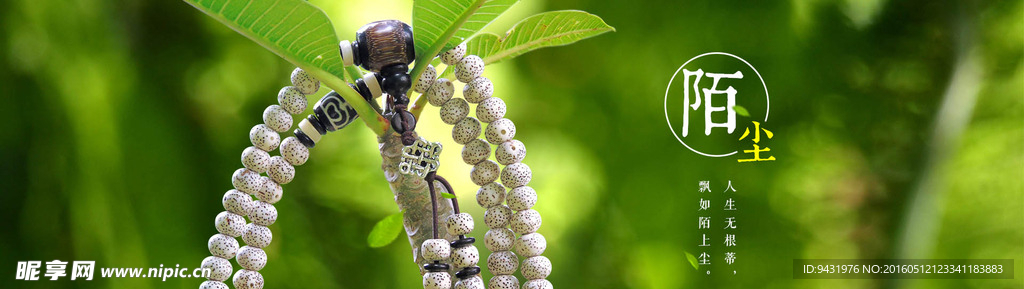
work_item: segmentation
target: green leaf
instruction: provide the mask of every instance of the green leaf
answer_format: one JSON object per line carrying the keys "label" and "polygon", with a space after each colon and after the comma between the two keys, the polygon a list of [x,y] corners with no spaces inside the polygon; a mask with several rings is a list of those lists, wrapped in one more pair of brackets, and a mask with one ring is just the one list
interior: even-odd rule
{"label": "green leaf", "polygon": [[367,241],[370,247],[375,248],[383,247],[394,241],[404,227],[403,224],[403,212],[399,212],[394,214],[390,215],[379,221],[375,225],[368,236]]}
{"label": "green leaf", "polygon": [[607,24],[598,16],[583,11],[566,10],[540,13],[529,17],[519,22],[502,37],[488,33],[479,34],[471,39],[467,44],[468,49],[467,55],[478,55],[487,63],[494,63],[513,58],[533,50],[541,48],[566,45],[611,31],[616,30]]}
{"label": "green leaf", "polygon": [[413,86],[429,62],[444,49],[454,47],[483,28],[517,2],[519,0],[419,0],[413,2],[413,30],[416,55],[416,63],[410,76],[414,81]]}
{"label": "green leaf", "polygon": [[734,105],[732,108],[736,113],[742,116],[746,117],[750,117],[749,112],[743,107],[738,105]]}
{"label": "green leaf", "polygon": [[455,195],[450,193],[444,192],[441,193],[441,194],[444,198],[451,199],[455,199],[456,197]]}
{"label": "green leaf", "polygon": [[297,0],[183,0],[187,3],[214,18],[290,62],[308,72],[327,86],[338,92],[357,112],[371,129],[381,136],[387,129],[387,123],[344,81],[346,70],[338,51],[338,39],[330,20],[323,11],[305,1]]}
{"label": "green leaf", "polygon": [[695,257],[695,256],[688,252],[686,252],[684,251],[685,254],[687,259],[694,269],[696,270],[699,268],[698,261]]}

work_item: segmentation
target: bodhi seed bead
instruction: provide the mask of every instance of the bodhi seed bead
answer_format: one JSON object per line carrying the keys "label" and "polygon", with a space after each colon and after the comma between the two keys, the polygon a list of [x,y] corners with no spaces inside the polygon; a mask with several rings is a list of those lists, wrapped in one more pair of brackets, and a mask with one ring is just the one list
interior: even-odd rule
{"label": "bodhi seed bead", "polygon": [[280,144],[280,135],[265,124],[258,124],[251,129],[249,134],[251,142],[255,147],[268,152],[272,151]]}
{"label": "bodhi seed bead", "polygon": [[525,145],[520,141],[515,139],[499,144],[495,150],[495,158],[500,164],[505,165],[521,162],[525,158],[526,152]]}
{"label": "bodhi seed bead", "polygon": [[229,260],[220,257],[214,256],[209,256],[202,261],[201,266],[202,269],[209,269],[210,271],[209,280],[218,281],[224,281],[228,279],[231,275],[233,271],[232,265]]}
{"label": "bodhi seed bead", "polygon": [[478,249],[473,245],[453,249],[449,261],[453,267],[458,268],[462,268],[477,265],[480,257]]}
{"label": "bodhi seed bead", "polygon": [[544,279],[536,279],[534,280],[530,280],[524,283],[523,288],[526,289],[553,289],[552,285],[548,280]]}
{"label": "bodhi seed bead", "polygon": [[487,77],[477,77],[477,78],[466,84],[463,89],[463,96],[469,103],[479,103],[487,99],[492,97],[494,88],[492,83]]}
{"label": "bodhi seed bead", "polygon": [[243,168],[239,168],[241,169],[236,170],[232,176],[232,183],[235,189],[250,194],[254,194],[260,189],[259,187],[262,183],[259,178],[259,174],[253,171]]}
{"label": "bodhi seed bead", "polygon": [[[201,284],[199,288],[202,289],[229,289],[228,285],[220,281],[216,281],[210,280],[209,281],[205,281]],[[228,275],[230,276],[230,271]]]}
{"label": "bodhi seed bead", "polygon": [[447,260],[450,256],[450,246],[447,240],[443,239],[428,239],[422,243],[421,248],[421,253],[423,258],[429,262]]}
{"label": "bodhi seed bead", "polygon": [[480,187],[476,195],[477,201],[480,206],[484,208],[488,208],[499,205],[504,202],[506,188],[499,183],[493,182]]}
{"label": "bodhi seed bead", "polygon": [[299,166],[304,164],[308,159],[309,155],[309,151],[296,137],[292,136],[282,141],[280,148],[281,156],[290,164],[294,166]]}
{"label": "bodhi seed bead", "polygon": [[481,139],[477,138],[467,143],[463,148],[462,153],[462,157],[465,163],[470,165],[474,165],[488,158],[490,154],[491,150],[490,144],[485,141]]}
{"label": "bodhi seed bead", "polygon": [[300,92],[306,95],[310,95],[317,92],[320,84],[318,80],[314,78],[309,74],[300,68],[295,68],[291,74],[291,81],[294,86],[298,88]]}
{"label": "bodhi seed bead", "polygon": [[497,205],[488,208],[485,212],[485,224],[490,228],[503,228],[508,226],[513,215],[513,213],[509,207],[505,205]]}
{"label": "bodhi seed bead", "polygon": [[537,196],[536,192],[532,187],[526,186],[521,186],[510,190],[507,199],[507,204],[512,210],[519,211],[530,209],[537,203]]}
{"label": "bodhi seed bead", "polygon": [[481,131],[481,127],[480,123],[476,118],[470,117],[466,117],[459,122],[453,126],[452,135],[455,142],[459,144],[466,144],[471,141],[475,139],[479,136]]}
{"label": "bodhi seed bead", "polygon": [[252,205],[253,200],[249,195],[241,191],[233,189],[226,192],[222,199],[222,203],[225,209],[226,210],[243,216],[247,216],[251,212],[253,204]]}
{"label": "bodhi seed bead", "polygon": [[489,250],[493,252],[510,250],[513,244],[515,237],[514,233],[511,229],[505,228],[492,228],[485,233],[485,247]]}
{"label": "bodhi seed bead", "polygon": [[474,225],[472,216],[467,213],[460,213],[458,214],[454,214],[448,217],[446,224],[449,235],[465,235],[470,233],[474,229]]}
{"label": "bodhi seed bead", "polygon": [[467,47],[465,43],[462,43],[451,49],[441,54],[440,57],[443,63],[447,65],[455,65],[464,58],[467,50]]}
{"label": "bodhi seed bead", "polygon": [[277,202],[282,198],[283,194],[283,190],[280,184],[268,177],[262,177],[264,184],[260,190],[258,191],[256,195],[260,200],[270,204],[273,204]]}
{"label": "bodhi seed bead", "polygon": [[428,272],[423,275],[423,285],[425,289],[447,289],[451,288],[451,275],[447,272]]}
{"label": "bodhi seed bead", "polygon": [[540,214],[536,210],[528,209],[529,210],[520,211],[513,214],[511,221],[511,227],[514,232],[521,234],[527,234],[536,232],[540,228],[542,221]]}
{"label": "bodhi seed bead", "polygon": [[459,280],[455,285],[454,289],[484,289],[485,287],[481,277],[478,275],[476,275],[471,277],[464,279]]}
{"label": "bodhi seed bead", "polygon": [[515,252],[519,255],[525,257],[540,256],[546,249],[546,240],[544,236],[539,233],[530,233],[528,234],[524,234],[514,241]]}
{"label": "bodhi seed bead", "polygon": [[263,226],[269,226],[273,224],[277,219],[278,213],[275,207],[271,204],[261,201],[255,201],[253,211],[249,216],[253,223]]}
{"label": "bodhi seed bead", "polygon": [[485,123],[489,123],[497,120],[503,118],[506,112],[506,105],[502,99],[495,97],[489,97],[481,102],[476,108],[476,117],[481,121]]}
{"label": "bodhi seed bead", "polygon": [[233,258],[239,247],[239,245],[236,239],[230,236],[223,234],[215,234],[208,240],[208,248],[211,254],[218,257],[228,259]]}
{"label": "bodhi seed bead", "polygon": [[308,102],[304,94],[297,88],[293,86],[286,86],[279,91],[278,97],[278,101],[281,107],[291,114],[301,114],[306,109]]}
{"label": "bodhi seed bead", "polygon": [[500,144],[515,138],[516,128],[513,122],[507,118],[503,118],[488,124],[485,134],[486,140],[492,144]]}
{"label": "bodhi seed bead", "polygon": [[264,285],[264,280],[262,275],[258,272],[245,269],[241,269],[235,273],[232,283],[233,283],[236,289],[262,289]]}
{"label": "bodhi seed bead", "polygon": [[295,174],[295,170],[293,166],[286,161],[283,157],[279,156],[273,156],[270,160],[270,166],[268,172],[268,176],[275,182],[279,184],[287,184],[293,179]]}
{"label": "bodhi seed bead", "polygon": [[470,109],[468,103],[463,98],[453,98],[444,103],[440,110],[440,116],[443,122],[450,125],[453,125],[458,123],[467,117]]}
{"label": "bodhi seed bead", "polygon": [[494,252],[488,256],[487,263],[488,270],[495,275],[511,275],[516,271],[519,261],[517,256],[512,251],[497,251],[499,252]]}
{"label": "bodhi seed bead", "polygon": [[264,226],[252,223],[250,223],[245,225],[245,231],[242,236],[243,241],[248,245],[254,247],[259,248],[263,248],[269,245],[272,241],[273,237],[272,233],[270,229]]}
{"label": "bodhi seed bead", "polygon": [[469,83],[481,75],[484,71],[485,62],[481,58],[475,55],[470,55],[465,57],[455,65],[455,75],[460,82]]}
{"label": "bodhi seed bead", "polygon": [[472,181],[476,184],[481,186],[494,181],[498,179],[499,173],[500,173],[498,164],[491,160],[485,160],[476,164],[472,169],[470,175]]}
{"label": "bodhi seed bead", "polygon": [[434,106],[440,106],[444,105],[447,101],[451,99],[454,93],[454,87],[453,83],[449,79],[441,78],[434,81],[430,88],[426,92],[427,99],[430,104]]}
{"label": "bodhi seed bead", "polygon": [[242,235],[244,227],[246,223],[245,218],[242,216],[228,211],[224,211],[217,215],[215,222],[215,226],[220,233],[233,237],[238,237]]}
{"label": "bodhi seed bead", "polygon": [[547,257],[543,256],[536,256],[534,257],[530,257],[523,261],[522,271],[523,277],[530,280],[547,278],[550,274],[552,269],[552,265],[550,261]]}
{"label": "bodhi seed bead", "polygon": [[503,168],[501,172],[501,181],[506,187],[515,188],[529,184],[532,178],[532,172],[528,165],[521,163],[514,163]]}
{"label": "bodhi seed bead", "polygon": [[437,74],[434,66],[429,64],[420,76],[418,81],[413,90],[418,93],[424,93],[428,91],[432,86],[435,82]]}
{"label": "bodhi seed bead", "polygon": [[496,275],[489,280],[488,289],[520,289],[518,280],[515,276],[511,275]]}
{"label": "bodhi seed bead", "polygon": [[248,246],[244,246],[237,252],[236,260],[239,264],[242,267],[249,270],[256,271],[263,269],[267,261],[267,256],[264,250],[254,247]]}
{"label": "bodhi seed bead", "polygon": [[293,119],[291,115],[279,105],[270,105],[264,110],[263,117],[264,123],[269,127],[278,132],[284,132],[289,130],[293,123]]}
{"label": "bodhi seed bead", "polygon": [[241,156],[241,160],[244,166],[248,169],[253,171],[257,173],[261,173],[266,172],[269,164],[270,155],[265,151],[252,146],[246,148],[243,152]]}

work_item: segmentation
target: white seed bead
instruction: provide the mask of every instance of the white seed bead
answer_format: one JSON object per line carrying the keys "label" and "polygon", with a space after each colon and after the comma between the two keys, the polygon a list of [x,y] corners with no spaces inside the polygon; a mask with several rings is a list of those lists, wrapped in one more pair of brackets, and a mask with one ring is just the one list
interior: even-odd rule
{"label": "white seed bead", "polygon": [[504,102],[501,98],[493,97],[489,97],[478,104],[476,108],[476,116],[481,122],[488,123],[501,119],[505,116],[506,110],[506,106]]}
{"label": "white seed bead", "polygon": [[[209,281],[205,281],[200,285],[199,289],[229,289],[228,285],[220,281],[207,280]],[[230,276],[230,271],[228,275]]]}
{"label": "white seed bead", "polygon": [[272,156],[270,162],[270,166],[267,174],[273,181],[279,184],[286,184],[292,181],[295,175],[295,168],[282,157],[280,156]]}
{"label": "white seed bead", "polygon": [[228,211],[224,211],[217,215],[215,221],[215,225],[219,233],[234,237],[238,237],[242,235],[246,222],[244,217],[240,215]]}
{"label": "white seed bead", "polygon": [[269,245],[273,239],[273,235],[271,230],[265,226],[260,225],[251,223],[245,225],[245,231],[242,236],[243,241],[248,245],[254,247],[259,248],[263,248]]}
{"label": "white seed bead", "polygon": [[443,78],[441,78],[434,81],[430,88],[426,92],[427,99],[430,104],[436,106],[440,106],[444,105],[447,101],[451,99],[454,94],[454,86],[450,80]]}
{"label": "white seed bead", "polygon": [[376,74],[372,72],[368,72],[364,74],[362,79],[369,90],[372,97],[377,98],[381,97],[382,93],[381,84],[378,79]]}
{"label": "white seed bead", "polygon": [[493,83],[486,77],[477,77],[463,87],[463,96],[469,103],[480,103],[485,100],[492,97],[494,88]]}
{"label": "white seed bead", "polygon": [[546,238],[539,233],[522,234],[514,243],[515,252],[520,256],[527,257],[540,256],[546,249]]}
{"label": "white seed bead", "polygon": [[304,133],[311,140],[315,143],[318,143],[322,135],[315,129],[311,123],[308,118],[305,118],[300,121],[298,126],[300,131]]}
{"label": "white seed bead", "polygon": [[474,228],[474,224],[473,219],[471,215],[467,213],[461,213],[457,214],[454,214],[448,217],[446,224],[449,235],[465,235],[470,233]]}
{"label": "white seed bead", "polygon": [[241,161],[246,168],[253,171],[257,173],[262,173],[267,171],[270,155],[265,151],[257,148],[253,146],[250,146],[243,150],[241,157]]}
{"label": "white seed bead", "polygon": [[308,159],[309,155],[309,151],[298,139],[291,135],[281,142],[280,151],[281,156],[290,164],[294,166],[299,166],[304,164]]}
{"label": "white seed bead", "polygon": [[510,250],[513,244],[515,237],[514,232],[507,228],[494,228],[485,233],[485,247],[489,250],[493,252]]}
{"label": "white seed bead", "polygon": [[423,275],[423,285],[425,289],[447,289],[451,288],[451,277],[448,272],[428,272]]}
{"label": "white seed bead", "polygon": [[279,132],[284,132],[289,130],[293,124],[293,120],[291,115],[279,105],[270,105],[264,110],[263,117],[264,123],[273,130]]}
{"label": "white seed bead", "polygon": [[474,165],[488,158],[490,154],[491,150],[490,144],[483,140],[478,138],[471,141],[467,143],[464,147],[462,151],[462,157],[465,163],[470,165]]}
{"label": "white seed bead", "polygon": [[260,248],[245,246],[240,248],[237,254],[236,259],[240,266],[246,269],[254,271],[259,271],[266,265],[267,259],[267,254]]}
{"label": "white seed bead", "polygon": [[294,86],[298,88],[300,92],[306,95],[310,95],[315,93],[319,90],[320,82],[311,75],[300,68],[296,68],[291,74],[291,82]]}
{"label": "white seed bead", "polygon": [[258,272],[245,269],[241,269],[235,273],[232,282],[236,289],[262,289],[264,285],[264,279],[262,275]]}
{"label": "white seed bead", "polygon": [[273,224],[277,219],[278,213],[275,207],[271,204],[261,201],[255,201],[253,210],[249,216],[251,221],[256,224],[264,226],[269,226]]}
{"label": "white seed bead", "polygon": [[280,135],[265,124],[258,124],[251,129],[249,134],[251,142],[255,147],[268,152],[273,151],[280,144]]}
{"label": "white seed bead", "polygon": [[481,127],[480,123],[476,118],[472,117],[467,117],[453,126],[452,135],[455,142],[463,145],[475,139],[479,136],[481,131]]}
{"label": "white seed bead", "polygon": [[470,245],[458,248],[452,249],[451,256],[449,260],[451,266],[456,269],[474,266],[478,264],[480,255],[478,250],[475,245],[470,244]]}
{"label": "white seed bead", "polygon": [[218,257],[228,259],[233,258],[239,247],[239,245],[236,239],[230,236],[222,234],[215,234],[208,240],[208,248],[211,254]]}
{"label": "white seed bead", "polygon": [[417,83],[413,88],[414,91],[421,94],[427,92],[431,88],[435,81],[437,76],[436,70],[433,65],[428,65],[425,70],[421,74]]}
{"label": "white seed bead", "polygon": [[536,279],[534,280],[530,280],[524,283],[523,288],[526,289],[553,289],[552,285],[548,280],[544,279]]}
{"label": "white seed bead", "polygon": [[291,114],[300,114],[307,109],[308,102],[304,94],[297,88],[293,86],[286,86],[279,91],[278,97],[278,101],[281,107]]}
{"label": "white seed bead", "polygon": [[450,251],[451,247],[448,241],[444,239],[428,239],[422,243],[421,248],[421,252],[422,256],[426,261],[430,262],[437,261],[441,261],[449,259],[450,255]]}
{"label": "white seed bead", "polygon": [[485,287],[484,283],[482,279],[479,275],[474,275],[474,276],[464,279],[459,280],[455,285],[454,289],[484,289]]}
{"label": "white seed bead", "polygon": [[476,184],[482,186],[497,180],[500,172],[499,167],[497,163],[491,160],[485,160],[478,163],[472,168],[471,173],[471,180]]}
{"label": "white seed bead", "polygon": [[513,188],[528,185],[532,178],[532,172],[528,165],[521,163],[514,163],[503,168],[501,172],[501,183],[507,187]]}
{"label": "white seed bead", "polygon": [[225,209],[226,210],[243,216],[247,216],[251,212],[253,204],[252,205],[253,200],[249,195],[241,191],[233,189],[226,192],[222,199],[222,203]]}
{"label": "white seed bead", "polygon": [[492,144],[500,144],[513,139],[515,137],[516,129],[515,124],[509,119],[504,118],[488,124],[485,134],[486,140]]}
{"label": "white seed bead", "polygon": [[283,194],[283,190],[280,184],[268,177],[262,177],[264,184],[261,189],[257,192],[256,197],[265,202],[271,204],[278,202],[282,198]]}
{"label": "white seed bead", "polygon": [[223,258],[215,256],[209,256],[202,261],[201,266],[202,269],[209,269],[210,273],[209,280],[218,281],[224,281],[228,279],[231,275],[233,271],[232,265],[228,259]]}
{"label": "white seed bead", "polygon": [[525,145],[521,141],[513,139],[500,144],[495,150],[495,158],[500,164],[505,165],[521,162],[525,158],[526,152]]}
{"label": "white seed bead", "polygon": [[261,185],[263,184],[258,173],[244,168],[239,168],[241,169],[236,170],[232,176],[232,183],[235,189],[250,194],[255,194],[259,190]]}
{"label": "white seed bead", "polygon": [[491,278],[488,284],[488,289],[519,289],[520,285],[517,278],[513,275],[496,275]]}
{"label": "white seed bead", "polygon": [[497,205],[488,208],[485,212],[485,224],[490,228],[502,228],[508,226],[513,215],[512,210],[508,206],[504,205]]}
{"label": "white seed bead", "polygon": [[521,186],[510,190],[507,198],[506,198],[508,206],[513,210],[518,211],[526,210],[531,208],[537,203],[537,196],[536,192],[532,187],[526,186]]}
{"label": "white seed bead", "polygon": [[455,65],[455,73],[456,77],[460,82],[469,83],[481,75],[484,71],[485,62],[481,58],[475,55],[470,55],[465,57]]}
{"label": "white seed bead", "polygon": [[548,258],[544,256],[533,256],[535,257],[530,257],[523,261],[522,271],[523,277],[530,280],[547,278],[550,274],[552,269],[552,264]]}
{"label": "white seed bead", "polygon": [[488,270],[495,275],[511,275],[516,271],[519,261],[517,256],[512,251],[497,251],[499,252],[494,252],[488,256],[487,263]]}
{"label": "white seed bead", "polygon": [[452,98],[443,105],[440,110],[440,116],[443,122],[450,125],[453,125],[458,123],[467,117],[469,112],[469,106],[465,99],[459,98]]}
{"label": "white seed bead", "polygon": [[514,232],[521,234],[527,234],[536,232],[540,228],[542,221],[540,214],[536,210],[528,209],[529,210],[520,211],[513,214],[511,221],[511,227]]}
{"label": "white seed bead", "polygon": [[455,65],[464,58],[467,50],[467,47],[465,43],[463,43],[447,51],[444,52],[440,55],[441,61],[447,65]]}
{"label": "white seed bead", "polygon": [[476,198],[479,205],[484,208],[488,208],[499,205],[504,202],[506,188],[499,183],[493,182],[480,187],[476,195]]}

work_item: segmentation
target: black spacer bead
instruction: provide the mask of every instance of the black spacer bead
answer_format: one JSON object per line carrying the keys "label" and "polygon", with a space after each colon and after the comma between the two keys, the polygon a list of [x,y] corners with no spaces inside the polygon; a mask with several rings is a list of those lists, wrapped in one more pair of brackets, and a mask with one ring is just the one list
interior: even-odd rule
{"label": "black spacer bead", "polygon": [[456,277],[460,279],[466,279],[476,275],[480,273],[481,271],[480,267],[474,266],[470,267],[467,267],[455,273]]}
{"label": "black spacer bead", "polygon": [[322,136],[326,135],[327,131],[324,125],[316,118],[315,114],[311,114],[307,116],[307,119],[315,129]]}
{"label": "black spacer bead", "polygon": [[[349,83],[351,84],[347,84],[360,95],[364,100],[369,101],[367,102],[372,101],[372,97],[369,92],[367,87],[366,90],[361,90],[357,85]],[[361,80],[356,81],[360,83],[361,83]],[[362,85],[365,87],[365,84]]]}
{"label": "black spacer bead", "polygon": [[448,264],[440,263],[429,263],[423,265],[424,270],[430,272],[447,272],[450,268]]}
{"label": "black spacer bead", "polygon": [[306,147],[311,149],[315,146],[315,142],[311,139],[303,132],[299,129],[295,129],[294,132],[295,137]]}
{"label": "black spacer bead", "polygon": [[465,237],[467,238],[461,238],[451,242],[450,245],[454,248],[458,248],[465,247],[471,245],[475,242],[475,238],[469,237]]}

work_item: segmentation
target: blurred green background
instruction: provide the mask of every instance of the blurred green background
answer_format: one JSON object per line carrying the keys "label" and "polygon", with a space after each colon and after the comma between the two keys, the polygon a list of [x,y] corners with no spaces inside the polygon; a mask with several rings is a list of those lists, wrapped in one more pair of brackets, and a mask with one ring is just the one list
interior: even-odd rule
{"label": "blurred green background", "polygon": [[[599,15],[618,30],[571,46],[540,50],[486,69],[529,151],[525,162],[532,166],[550,258],[556,266],[550,278],[557,288],[1022,288],[1024,247],[1024,4],[1020,1],[828,1],[567,1],[522,1],[486,30],[500,33],[525,16],[546,10],[580,9]],[[247,132],[285,84],[293,66],[180,1],[86,0],[51,1],[14,0],[3,3],[0,36],[0,117],[6,132],[1,134],[0,261],[4,288],[197,288],[200,279],[128,279],[12,281],[17,260],[95,260],[98,267],[197,266],[208,253],[206,247],[220,203],[243,148],[249,146]],[[368,248],[365,238],[376,221],[398,210],[381,172],[375,136],[359,121],[345,130],[327,135],[286,189],[264,273],[267,288],[419,288],[421,282],[404,236],[381,250]],[[665,88],[673,72],[689,58],[708,51],[725,51],[742,56],[760,70],[771,93],[774,164],[743,165],[696,155],[679,144],[666,127],[662,106]],[[1014,280],[794,280],[790,269],[794,258],[1015,258]],[[716,274],[705,276],[688,265],[683,252],[697,252],[697,182],[708,179],[717,192],[732,180],[740,212],[736,265],[712,265]],[[312,1],[330,15],[342,39],[350,39],[360,25],[379,19],[411,20],[411,1],[321,1]],[[449,178],[477,221],[476,238],[483,240],[483,210],[471,200],[475,189],[435,107],[427,109],[418,128],[433,140],[447,140],[441,173]]]}

